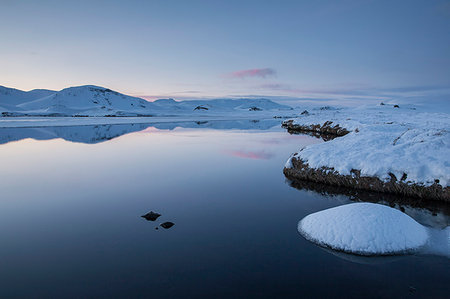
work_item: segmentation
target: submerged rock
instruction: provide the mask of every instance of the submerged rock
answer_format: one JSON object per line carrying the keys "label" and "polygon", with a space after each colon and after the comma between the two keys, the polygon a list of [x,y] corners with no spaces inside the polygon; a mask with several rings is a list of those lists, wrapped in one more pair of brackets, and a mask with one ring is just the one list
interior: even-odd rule
{"label": "submerged rock", "polygon": [[307,239],[322,246],[349,253],[361,255],[388,255],[413,252],[424,246],[428,240],[428,232],[426,228],[407,215],[395,209],[383,205],[368,203],[354,203],[329,209],[308,215],[299,222],[298,227],[298,231]]}
{"label": "submerged rock", "polygon": [[174,226],[174,223],[172,222],[165,222],[159,225],[163,228],[166,229],[172,228],[170,227]]}
{"label": "submerged rock", "polygon": [[147,219],[145,220],[150,221],[155,221],[159,216],[160,218],[161,214],[156,213],[152,211],[150,211],[150,212],[140,217]]}

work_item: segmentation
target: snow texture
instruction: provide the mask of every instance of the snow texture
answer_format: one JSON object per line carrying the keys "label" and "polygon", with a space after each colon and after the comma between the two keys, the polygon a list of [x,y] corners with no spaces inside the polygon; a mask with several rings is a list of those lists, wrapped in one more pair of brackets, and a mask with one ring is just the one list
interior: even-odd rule
{"label": "snow texture", "polygon": [[[445,110],[440,113],[423,112],[419,109],[408,107],[397,107],[385,104],[376,106],[340,109],[319,109],[294,119],[293,124],[304,125],[322,125],[328,121],[332,122],[331,126],[337,125],[348,130],[349,134],[324,143],[311,145],[301,150],[296,156],[308,164],[310,168],[319,168],[323,167],[332,168],[342,175],[350,175],[352,169],[361,171],[361,176],[377,177],[384,181],[390,181],[393,174],[397,180],[401,180],[408,184],[417,184],[427,186],[437,183],[446,188],[450,182],[450,114]],[[291,167],[289,162],[286,167]]]}
{"label": "snow texture", "polygon": [[0,116],[119,116],[178,116],[193,115],[197,116],[236,113],[251,115],[271,114],[275,111],[287,111],[293,108],[279,104],[267,99],[250,99],[246,98],[234,99],[223,99],[180,101],[176,101],[172,99],[162,99],[150,102],[141,98],[129,96],[106,88],[90,85],[66,88],[60,91],[40,90],[34,90],[27,92],[0,86]]}
{"label": "snow texture", "polygon": [[329,209],[308,215],[299,222],[298,227],[299,232],[307,239],[320,245],[337,250],[360,255],[387,255],[405,253],[415,251],[427,244],[429,234],[426,228],[407,215],[395,209],[382,205],[370,203],[354,203]]}

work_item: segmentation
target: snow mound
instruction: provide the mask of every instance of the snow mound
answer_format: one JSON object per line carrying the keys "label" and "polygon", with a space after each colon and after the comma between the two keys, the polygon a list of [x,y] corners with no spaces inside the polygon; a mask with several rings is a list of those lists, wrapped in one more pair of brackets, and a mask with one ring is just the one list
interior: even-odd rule
{"label": "snow mound", "polygon": [[428,232],[426,228],[418,223],[407,215],[395,209],[382,205],[370,203],[354,203],[329,209],[308,215],[299,222],[298,226],[298,230],[305,238],[322,246],[350,253],[362,255],[390,255],[415,251],[425,245],[428,240]]}

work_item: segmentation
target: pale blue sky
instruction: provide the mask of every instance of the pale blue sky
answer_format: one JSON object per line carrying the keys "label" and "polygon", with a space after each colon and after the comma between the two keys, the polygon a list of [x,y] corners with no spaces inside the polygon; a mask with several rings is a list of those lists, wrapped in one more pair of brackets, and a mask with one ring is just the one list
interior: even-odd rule
{"label": "pale blue sky", "polygon": [[105,86],[128,94],[183,97],[242,95],[279,95],[297,97],[369,97],[387,93],[419,93],[448,91],[450,87],[450,1],[444,1],[230,1],[38,1],[0,0],[0,85],[27,90],[35,88],[61,89],[69,86],[91,84]]}

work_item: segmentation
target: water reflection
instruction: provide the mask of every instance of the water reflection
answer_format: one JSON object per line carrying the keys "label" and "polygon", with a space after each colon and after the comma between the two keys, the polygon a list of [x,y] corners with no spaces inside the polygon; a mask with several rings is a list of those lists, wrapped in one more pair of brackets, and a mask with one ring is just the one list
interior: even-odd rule
{"label": "water reflection", "polygon": [[[222,131],[206,129],[215,123],[189,123],[201,129],[178,129],[171,131],[160,131],[152,125],[142,132],[129,134],[108,142],[91,145],[55,140],[40,142],[29,139],[0,146],[2,169],[0,173],[0,188],[2,192],[0,203],[0,294],[0,298],[59,297],[140,297],[144,294],[158,294],[159,298],[195,297],[233,298],[250,297],[260,294],[268,298],[287,297],[350,297],[363,297],[369,293],[383,297],[401,297],[410,285],[420,285],[416,292],[419,297],[446,297],[449,278],[448,261],[441,258],[404,256],[397,262],[374,267],[347,263],[300,238],[295,226],[299,219],[311,213],[348,202],[347,196],[320,196],[318,192],[299,191],[286,184],[282,169],[289,155],[300,148],[320,141],[304,135],[289,135],[278,123],[270,130],[259,130],[265,121],[256,124],[245,121],[252,130],[230,130]],[[224,153],[231,151],[257,152],[263,150],[274,155],[269,159],[245,159]],[[151,211],[163,215],[153,222],[148,222],[139,216]],[[176,224],[167,230],[158,225],[170,220]],[[391,286],[385,294],[378,293],[381,284]],[[221,122],[221,126],[233,126],[233,122]]]}
{"label": "water reflection", "polygon": [[370,256],[356,255],[334,250],[329,248],[318,246],[323,250],[341,259],[349,262],[354,263],[365,265],[377,265],[390,263],[395,262],[407,257],[407,255],[402,255],[380,256]]}
{"label": "water reflection", "polygon": [[234,150],[232,151],[224,151],[224,153],[235,157],[251,159],[263,160],[267,160],[270,159],[275,156],[275,154],[264,151],[250,151],[238,150]]}
{"label": "water reflection", "polygon": [[185,128],[205,128],[219,130],[267,130],[279,125],[282,121],[275,119],[264,119],[260,120],[226,120],[204,121],[165,122],[155,123],[147,123],[141,124],[137,123],[129,124],[99,125],[67,126],[41,127],[2,128],[0,128],[0,144],[5,144],[9,142],[16,141],[29,138],[37,140],[48,140],[60,138],[72,142],[91,144],[101,143],[118,137],[127,134],[145,130],[149,128],[155,128],[159,130],[173,130],[178,127]]}
{"label": "water reflection", "polygon": [[310,131],[304,131],[300,132],[287,128],[287,132],[292,135],[306,135],[310,136],[315,137],[324,141],[330,141],[338,137],[340,137],[339,136],[331,134],[325,134],[320,132]]}
{"label": "water reflection", "polygon": [[401,197],[396,195],[348,188],[339,186],[334,186],[306,181],[286,181],[293,187],[300,190],[310,191],[319,195],[331,198],[339,198],[343,196],[351,201],[358,202],[369,202],[382,204],[399,210],[408,215],[421,224],[432,228],[441,229],[450,225],[450,207],[447,203],[435,201],[423,200],[417,198],[405,197]]}

